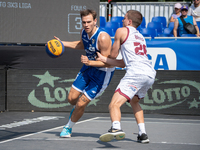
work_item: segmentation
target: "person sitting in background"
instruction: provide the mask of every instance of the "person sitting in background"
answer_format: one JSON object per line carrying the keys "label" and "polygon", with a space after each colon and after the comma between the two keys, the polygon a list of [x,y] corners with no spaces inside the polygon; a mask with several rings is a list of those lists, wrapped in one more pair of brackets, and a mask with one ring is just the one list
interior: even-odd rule
{"label": "person sitting in background", "polygon": [[[186,23],[190,23],[195,26],[195,27],[197,31],[197,37],[200,37],[199,30],[199,29],[195,20],[193,16],[189,16],[187,15],[188,9],[188,7],[186,6],[182,6],[181,9],[181,14],[183,15],[181,15],[185,21]],[[178,28],[178,33],[180,37],[182,34],[189,34],[184,28],[183,24],[180,18],[180,17],[176,19],[174,25],[174,27],[173,31],[174,37],[177,37],[177,30]]]}
{"label": "person sitting in background", "polygon": [[188,11],[188,15],[190,15],[194,17],[196,21],[196,22],[200,22],[200,0],[193,0],[194,2],[190,7]]}
{"label": "person sitting in background", "polygon": [[175,18],[176,19],[181,16],[181,9],[182,5],[180,3],[176,3],[174,6],[175,12],[175,14],[172,14],[170,21],[171,22],[175,22]]}

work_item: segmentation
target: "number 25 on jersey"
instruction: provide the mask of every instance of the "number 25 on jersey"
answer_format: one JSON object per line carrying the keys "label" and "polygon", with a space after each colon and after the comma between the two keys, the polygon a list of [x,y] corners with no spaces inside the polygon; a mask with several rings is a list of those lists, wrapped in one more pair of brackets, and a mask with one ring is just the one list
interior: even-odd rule
{"label": "number 25 on jersey", "polygon": [[138,55],[146,55],[147,57],[147,53],[146,46],[144,43],[142,46],[142,44],[138,42],[134,42],[135,49],[135,53]]}

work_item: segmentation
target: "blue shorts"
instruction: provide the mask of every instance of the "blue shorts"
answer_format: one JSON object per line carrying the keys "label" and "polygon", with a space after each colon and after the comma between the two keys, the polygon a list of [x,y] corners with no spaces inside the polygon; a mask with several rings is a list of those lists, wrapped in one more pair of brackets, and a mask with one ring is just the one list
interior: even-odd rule
{"label": "blue shorts", "polygon": [[72,87],[76,90],[85,94],[86,97],[90,100],[92,100],[101,95],[105,89],[106,89],[109,84],[114,73],[115,68],[99,68],[86,66],[84,65],[78,74],[74,82],[73,83]]}

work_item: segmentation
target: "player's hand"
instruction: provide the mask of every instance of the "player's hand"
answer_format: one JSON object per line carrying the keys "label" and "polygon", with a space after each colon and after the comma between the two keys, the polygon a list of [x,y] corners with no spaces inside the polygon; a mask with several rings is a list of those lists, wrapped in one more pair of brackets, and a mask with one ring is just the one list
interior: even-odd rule
{"label": "player's hand", "polygon": [[81,55],[81,62],[86,65],[89,66],[90,61],[87,56]]}
{"label": "player's hand", "polygon": [[[58,37],[54,36],[55,39],[61,41]],[[44,45],[46,46],[49,41],[46,41],[48,42]]]}
{"label": "player's hand", "polygon": [[98,57],[96,59],[97,61],[101,61],[105,63],[106,63],[106,57],[102,55],[98,52],[97,53]]}
{"label": "player's hand", "polygon": [[58,37],[54,36],[55,39],[61,41]]}

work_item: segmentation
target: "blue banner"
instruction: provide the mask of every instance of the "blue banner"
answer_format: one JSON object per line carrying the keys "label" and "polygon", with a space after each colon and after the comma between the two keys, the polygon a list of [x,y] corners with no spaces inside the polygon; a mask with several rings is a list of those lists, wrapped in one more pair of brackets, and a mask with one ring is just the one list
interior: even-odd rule
{"label": "blue banner", "polygon": [[200,58],[199,60],[200,54],[200,39],[153,39],[149,40],[147,39],[146,41],[147,45],[147,49],[148,57],[152,64],[156,70],[200,70]]}

